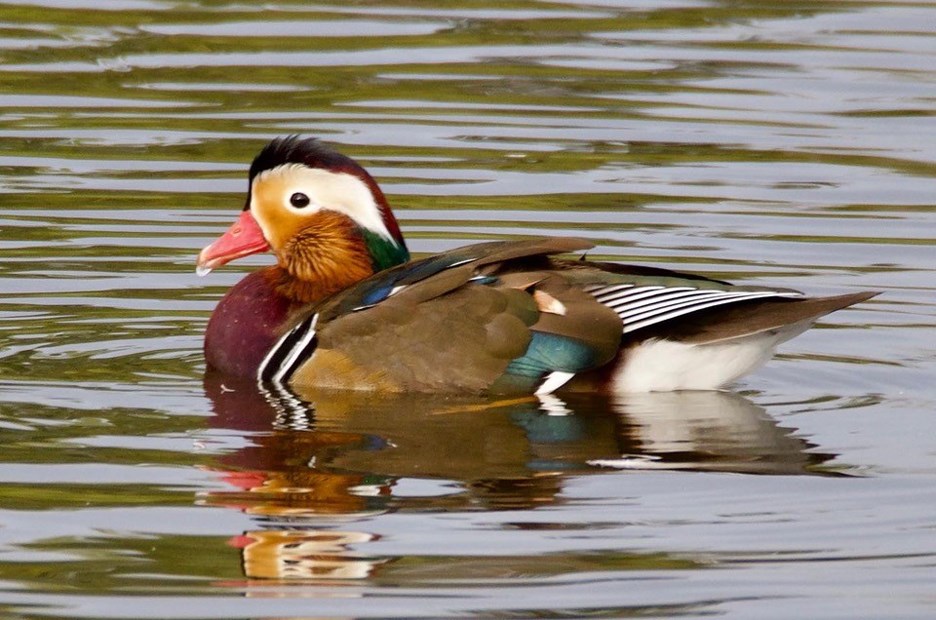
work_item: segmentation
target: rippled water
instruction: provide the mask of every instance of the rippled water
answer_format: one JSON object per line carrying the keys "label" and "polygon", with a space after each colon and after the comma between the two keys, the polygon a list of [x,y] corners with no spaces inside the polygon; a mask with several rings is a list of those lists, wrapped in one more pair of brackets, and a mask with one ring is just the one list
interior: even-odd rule
{"label": "rippled water", "polygon": [[[936,388],[936,249],[935,6],[924,2],[722,2],[702,0],[339,4],[24,0],[0,3],[0,612],[4,617],[219,618],[484,616],[587,617],[930,618],[936,615]],[[245,385],[204,383],[200,339],[213,304],[260,257],[196,279],[193,256],[230,223],[244,200],[247,163],[270,137],[295,132],[322,137],[359,159],[383,182],[416,254],[435,252],[475,240],[535,234],[573,234],[595,240],[594,258],[652,264],[754,283],[774,283],[821,294],[880,289],[882,297],[830,317],[731,393],[634,395],[610,400],[579,397],[551,405],[302,394],[310,406]]]}

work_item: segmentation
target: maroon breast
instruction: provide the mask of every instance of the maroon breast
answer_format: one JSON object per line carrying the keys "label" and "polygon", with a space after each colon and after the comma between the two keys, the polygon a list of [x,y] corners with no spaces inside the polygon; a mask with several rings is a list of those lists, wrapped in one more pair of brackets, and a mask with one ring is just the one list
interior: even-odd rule
{"label": "maroon breast", "polygon": [[272,284],[271,269],[261,269],[250,274],[230,289],[218,304],[209,321],[205,336],[204,349],[206,362],[209,368],[225,374],[243,377],[253,377],[266,354],[283,332],[283,327],[293,307],[290,301],[276,292]]}

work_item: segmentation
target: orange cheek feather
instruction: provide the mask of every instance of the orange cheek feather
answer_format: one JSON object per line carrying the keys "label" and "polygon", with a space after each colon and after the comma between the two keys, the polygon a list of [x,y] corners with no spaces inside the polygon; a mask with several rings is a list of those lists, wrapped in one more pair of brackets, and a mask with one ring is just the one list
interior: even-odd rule
{"label": "orange cheek feather", "polygon": [[273,251],[278,253],[303,228],[309,225],[308,218],[304,215],[292,212],[280,204],[287,191],[287,179],[279,176],[272,176],[256,183],[251,202],[251,210],[259,224],[265,232],[267,238]]}
{"label": "orange cheek feather", "polygon": [[373,274],[372,261],[368,250],[356,226],[351,219],[342,214],[326,210],[314,214],[307,218],[303,226],[277,255],[281,266],[296,278],[294,295],[304,300],[317,299],[345,288]]}

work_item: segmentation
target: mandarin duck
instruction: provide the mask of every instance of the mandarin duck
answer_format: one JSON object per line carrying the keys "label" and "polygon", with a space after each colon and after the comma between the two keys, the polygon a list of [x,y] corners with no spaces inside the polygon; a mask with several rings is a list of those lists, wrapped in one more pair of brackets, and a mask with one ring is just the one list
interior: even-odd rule
{"label": "mandarin duck", "polygon": [[209,320],[203,345],[209,370],[285,386],[397,392],[548,394],[557,390],[617,392],[719,389],[766,362],[779,344],[803,332],[820,316],[873,297],[876,291],[812,298],[788,289],[735,285],[716,279],[659,268],[592,261],[561,256],[593,247],[591,243],[576,238],[540,238],[475,244],[412,261],[397,222],[379,185],[358,163],[317,140],[292,136],[273,140],[255,157],[249,170],[249,190],[243,211],[228,231],[201,251],[196,266],[200,276],[239,257],[272,250],[277,263],[250,273],[224,295]]}

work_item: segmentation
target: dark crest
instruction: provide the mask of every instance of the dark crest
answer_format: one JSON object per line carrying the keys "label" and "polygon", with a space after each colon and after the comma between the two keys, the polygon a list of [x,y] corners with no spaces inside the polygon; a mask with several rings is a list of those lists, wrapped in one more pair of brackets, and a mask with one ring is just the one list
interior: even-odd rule
{"label": "dark crest", "polygon": [[249,173],[250,183],[261,172],[272,169],[285,164],[302,164],[312,168],[318,168],[356,173],[361,168],[353,160],[314,138],[303,138],[297,135],[292,135],[282,138],[275,139],[262,149],[252,162]]}

